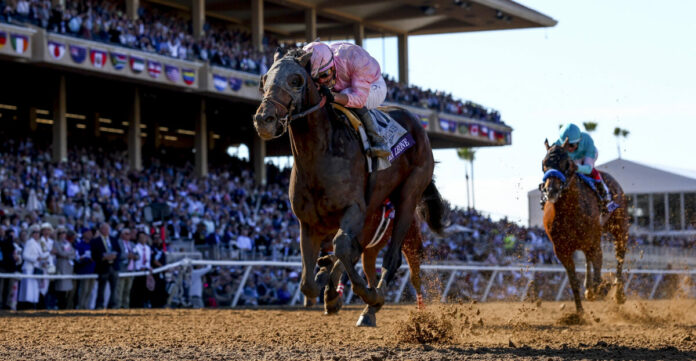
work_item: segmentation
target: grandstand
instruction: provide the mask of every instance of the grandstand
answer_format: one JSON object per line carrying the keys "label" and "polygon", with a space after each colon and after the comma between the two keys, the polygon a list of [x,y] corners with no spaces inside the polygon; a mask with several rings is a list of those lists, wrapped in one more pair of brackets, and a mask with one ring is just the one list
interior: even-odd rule
{"label": "grandstand", "polygon": [[[223,157],[228,146],[243,143],[249,146],[257,185],[266,183],[264,160],[265,156],[289,154],[287,138],[267,143],[260,140],[253,130],[251,116],[260,99],[257,74],[270,64],[271,48],[284,42],[310,41],[319,36],[325,39],[348,38],[361,45],[364,38],[394,36],[398,38],[399,84],[408,85],[408,36],[412,35],[553,26],[556,21],[512,1],[364,1],[345,5],[329,1],[146,1],[132,0],[95,3],[76,1],[53,1],[53,8],[43,8],[43,3],[20,0],[16,9],[4,10],[0,22],[0,57],[6,86],[0,90],[0,111],[4,133],[11,137],[31,134],[34,140],[53,144],[53,161],[66,161],[69,146],[89,140],[127,149],[130,169],[141,170],[145,159],[166,153],[173,160],[195,159],[195,174],[207,175],[209,161]],[[470,102],[421,107],[414,101],[401,104],[420,116],[435,148],[510,145],[512,129],[501,121],[499,115]],[[143,37],[149,31],[156,35]]]}
{"label": "grandstand", "polygon": [[[109,236],[116,238],[124,228],[146,230],[152,238],[152,255],[166,253],[166,260],[151,265],[180,280],[184,270],[175,266],[192,258],[248,260],[295,261],[299,252],[297,223],[289,209],[287,195],[287,172],[264,164],[265,157],[290,154],[287,137],[264,143],[253,129],[252,116],[260,100],[258,77],[270,66],[274,48],[292,46],[320,37],[326,40],[347,39],[361,45],[365,38],[395,36],[398,40],[399,75],[388,80],[388,104],[402,106],[419,115],[434,148],[505,146],[511,144],[511,130],[498,112],[471,101],[452,98],[445,90],[426,90],[408,83],[408,36],[413,35],[554,26],[555,20],[512,1],[355,1],[346,6],[332,1],[185,1],[139,0],[61,1],[16,0],[0,5],[0,62],[4,86],[0,88],[0,133],[5,140],[0,148],[3,222],[0,242],[18,245],[26,240],[28,226],[39,221],[78,232],[81,241],[104,220],[115,227]],[[510,264],[529,248],[532,264],[553,264],[552,252],[539,230],[526,230],[506,221],[495,222],[472,211],[457,210],[456,222],[475,233],[461,233],[450,239],[428,238],[434,257],[451,263]],[[236,303],[247,281],[240,267],[213,270],[205,293],[219,305]],[[293,286],[292,266],[274,272],[267,268],[254,271],[253,280],[280,295],[285,283]],[[167,203],[173,211],[171,219],[160,227],[145,214],[155,212],[154,203]],[[161,273],[151,306],[163,306],[171,281]],[[250,148],[251,164],[227,156],[228,147],[245,143]],[[13,273],[21,270],[11,264],[0,282],[17,282]],[[76,268],[75,273],[83,279],[94,277],[90,272]],[[249,238],[250,248],[240,247],[242,237]],[[48,297],[45,308],[56,307]],[[248,305],[255,297],[243,295]]]}

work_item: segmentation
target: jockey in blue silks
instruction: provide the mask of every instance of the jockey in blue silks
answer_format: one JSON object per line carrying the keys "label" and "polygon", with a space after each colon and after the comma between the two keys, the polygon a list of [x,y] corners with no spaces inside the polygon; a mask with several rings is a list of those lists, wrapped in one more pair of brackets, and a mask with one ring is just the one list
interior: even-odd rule
{"label": "jockey in blue silks", "polygon": [[597,188],[602,204],[602,211],[611,213],[617,206],[612,200],[612,196],[606,184],[598,171],[594,168],[596,160],[598,157],[598,151],[594,144],[594,142],[589,134],[581,131],[577,125],[570,123],[561,128],[559,138],[554,144],[561,146],[568,138],[568,144],[567,149],[572,160],[576,163],[578,167],[577,171],[594,179],[600,182],[602,186]]}

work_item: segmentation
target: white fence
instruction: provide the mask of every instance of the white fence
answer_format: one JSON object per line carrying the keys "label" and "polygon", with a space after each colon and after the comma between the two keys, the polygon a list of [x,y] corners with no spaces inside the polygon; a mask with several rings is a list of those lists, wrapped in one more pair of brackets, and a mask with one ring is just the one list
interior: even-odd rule
{"label": "white fence", "polygon": [[[454,265],[426,265],[421,266],[421,275],[428,272],[445,273],[447,279],[441,292],[441,301],[445,303],[456,279],[468,273],[490,273],[486,281],[485,290],[477,301],[483,302],[487,301],[495,280],[500,274],[511,273],[521,274],[526,280],[526,284],[519,294],[519,301],[524,300],[533,281],[536,273],[554,273],[563,275],[563,279],[556,293],[555,300],[561,300],[565,291],[569,291],[568,278],[564,268],[556,266],[548,267],[531,267],[526,265],[510,266]],[[253,268],[287,268],[301,270],[301,262],[248,261],[200,260],[185,258],[178,261],[153,270],[152,273],[161,273],[181,267],[188,268],[197,265],[206,265],[228,267],[243,267],[244,271],[232,302],[232,307],[237,306],[245,285]],[[652,286],[647,298],[653,299],[659,286],[666,275],[673,275],[691,277],[696,274],[696,270],[685,269],[681,270],[651,269],[627,269],[626,274],[625,290],[629,289],[636,276],[647,277],[651,280]],[[33,278],[54,280],[59,279],[96,279],[98,275],[28,275],[17,273],[0,273],[0,278],[20,279]],[[397,289],[392,295],[390,302],[399,303],[403,296],[410,278],[408,267],[404,265],[400,268],[406,272],[396,281]],[[144,276],[147,272],[121,272],[118,277]],[[301,295],[298,286],[291,300],[290,305],[298,305]],[[349,304],[353,299],[353,293],[350,289],[344,300],[344,304]],[[579,277],[586,272],[579,267],[576,271]],[[602,269],[603,274],[610,274],[615,270],[609,269]],[[362,272],[361,265],[358,264],[359,272]],[[181,276],[177,282],[181,283]]]}

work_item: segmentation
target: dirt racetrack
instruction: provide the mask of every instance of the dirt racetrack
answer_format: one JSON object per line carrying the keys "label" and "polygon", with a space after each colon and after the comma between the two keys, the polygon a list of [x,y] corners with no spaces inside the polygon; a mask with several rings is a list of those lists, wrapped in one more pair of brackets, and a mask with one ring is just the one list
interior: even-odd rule
{"label": "dirt racetrack", "polygon": [[573,307],[571,303],[494,303],[446,305],[428,305],[427,313],[418,313],[413,306],[386,306],[378,315],[378,327],[370,329],[353,327],[361,310],[357,305],[344,308],[338,316],[323,316],[320,309],[278,308],[203,310],[144,310],[25,312],[0,314],[0,359],[43,360],[103,359],[126,360],[165,360],[174,359],[207,360],[474,360],[540,359],[545,360],[570,359],[696,359],[696,300],[656,301],[630,301],[619,308],[608,302],[585,302],[586,312],[585,325],[566,325],[567,312]]}

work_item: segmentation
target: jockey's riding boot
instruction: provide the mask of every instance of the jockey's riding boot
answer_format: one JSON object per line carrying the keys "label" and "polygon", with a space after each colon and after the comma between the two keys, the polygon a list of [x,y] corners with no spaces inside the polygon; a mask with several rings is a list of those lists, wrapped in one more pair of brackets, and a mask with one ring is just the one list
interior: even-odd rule
{"label": "jockey's riding boot", "polygon": [[601,204],[601,209],[602,213],[609,214],[613,212],[617,207],[618,209],[618,204],[613,201],[613,197],[608,187],[602,178],[601,180],[601,187],[597,187],[600,198]]}
{"label": "jockey's riding boot", "polygon": [[375,121],[364,106],[363,108],[354,108],[356,114],[360,116],[370,142],[370,148],[369,152],[372,157],[386,158],[390,156],[391,152],[389,148],[386,144],[382,136],[378,133]]}

